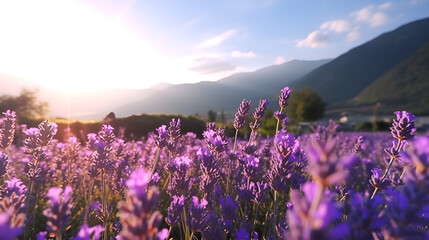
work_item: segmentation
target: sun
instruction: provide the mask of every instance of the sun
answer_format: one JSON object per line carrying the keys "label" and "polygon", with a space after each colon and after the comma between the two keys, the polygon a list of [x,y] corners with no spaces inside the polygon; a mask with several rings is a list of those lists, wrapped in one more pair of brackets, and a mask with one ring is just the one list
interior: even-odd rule
{"label": "sun", "polygon": [[105,88],[144,88],[155,84],[166,66],[165,58],[143,37],[137,35],[132,28],[128,27],[117,18],[108,16],[77,1],[59,1],[53,0],[31,1],[0,1],[0,31],[3,35],[0,39],[0,72],[20,76],[35,81],[44,87],[66,92],[72,92]]}

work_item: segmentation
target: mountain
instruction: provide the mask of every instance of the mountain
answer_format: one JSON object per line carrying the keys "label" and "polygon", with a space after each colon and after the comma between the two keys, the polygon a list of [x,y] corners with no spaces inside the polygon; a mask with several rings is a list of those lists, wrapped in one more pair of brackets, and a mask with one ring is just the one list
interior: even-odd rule
{"label": "mountain", "polygon": [[223,109],[225,111],[235,111],[243,99],[251,100],[255,107],[259,100],[264,98],[269,100],[279,94],[280,89],[313,70],[329,62],[329,58],[324,60],[306,61],[296,60],[290,61],[283,64],[267,67],[254,72],[238,73],[214,82],[202,82],[191,84],[183,84],[168,86],[162,89],[158,89],[144,96],[147,96],[140,101],[122,106],[114,111],[117,115],[124,116],[139,113],[169,113],[192,114],[199,113],[204,115],[210,110],[219,111]]}
{"label": "mountain", "polygon": [[414,53],[408,58],[401,62],[384,74],[374,82],[368,86],[357,96],[351,101],[351,105],[358,106],[373,105],[377,103],[381,104],[383,110],[390,112],[397,110],[403,110],[405,109],[415,114],[429,114],[429,40],[425,45]]}
{"label": "mountain", "polygon": [[402,26],[391,32],[385,33],[374,39],[343,54],[330,62],[311,72],[302,78],[292,83],[291,87],[296,90],[305,87],[309,87],[319,93],[322,98],[329,106],[335,103],[344,102],[354,98],[367,87],[392,68],[407,58],[413,53],[422,47],[429,39],[429,18],[425,18]]}

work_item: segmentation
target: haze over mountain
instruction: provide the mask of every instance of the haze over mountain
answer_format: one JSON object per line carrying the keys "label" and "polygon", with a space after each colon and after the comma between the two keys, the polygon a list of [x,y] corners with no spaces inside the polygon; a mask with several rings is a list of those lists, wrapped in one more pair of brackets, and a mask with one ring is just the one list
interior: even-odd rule
{"label": "haze over mountain", "polygon": [[295,60],[261,69],[254,72],[248,72],[235,74],[215,82],[203,82],[192,84],[185,84],[173,85],[163,89],[152,91],[140,101],[131,104],[125,105],[115,110],[118,115],[128,115],[138,113],[169,113],[192,114],[198,113],[205,115],[210,110],[219,111],[223,110],[228,111],[235,111],[243,99],[251,100],[255,106],[259,99],[265,98],[270,100],[280,93],[280,89],[320,66],[330,62],[329,58],[324,60],[308,61]]}

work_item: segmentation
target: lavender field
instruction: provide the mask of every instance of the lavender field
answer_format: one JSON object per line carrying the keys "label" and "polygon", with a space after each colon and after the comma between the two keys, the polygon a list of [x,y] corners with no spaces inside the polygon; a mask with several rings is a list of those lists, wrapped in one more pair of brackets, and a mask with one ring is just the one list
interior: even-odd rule
{"label": "lavender field", "polygon": [[[285,112],[291,90],[286,86],[280,91],[278,111],[273,114],[277,120],[276,136],[266,137],[258,136],[258,128],[268,104],[267,100],[260,100],[258,107],[252,113],[249,101],[243,100],[239,106],[234,119],[235,138],[226,138],[223,129],[212,123],[207,123],[207,129],[200,137],[193,133],[181,132],[180,119],[171,119],[170,124],[161,126],[140,140],[125,141],[123,132],[105,124],[98,133],[88,133],[86,142],[80,142],[73,135],[62,141],[55,139],[57,128],[55,123],[44,121],[36,128],[27,129],[17,123],[15,111],[5,111],[0,126],[0,179],[1,183],[0,202],[0,239],[262,239],[429,239],[429,136],[415,134],[414,115],[405,111],[392,113],[393,122],[390,133],[370,133],[342,132],[332,120],[328,126],[314,126],[311,132],[299,136],[287,131],[288,119]],[[239,130],[244,128],[249,123],[252,133],[245,139],[237,138]],[[252,114],[253,122],[245,122],[246,116]]]}

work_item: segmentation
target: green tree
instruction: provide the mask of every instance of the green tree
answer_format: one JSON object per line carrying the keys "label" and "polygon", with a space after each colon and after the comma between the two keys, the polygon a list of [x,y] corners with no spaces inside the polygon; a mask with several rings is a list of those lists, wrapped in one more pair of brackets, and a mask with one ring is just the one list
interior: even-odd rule
{"label": "green tree", "polygon": [[208,122],[216,122],[217,114],[215,111],[209,110],[208,113]]}
{"label": "green tree", "polygon": [[0,111],[3,112],[9,109],[15,111],[19,118],[35,118],[45,116],[47,113],[49,108],[48,103],[39,101],[37,95],[38,90],[30,90],[23,88],[19,96],[15,96],[7,95],[0,96]]}
{"label": "green tree", "polygon": [[325,108],[324,104],[320,96],[314,91],[308,88],[305,88],[298,91],[292,93],[289,100],[289,104],[286,108],[286,112],[289,119],[295,122],[310,121],[315,121],[323,117]]}

